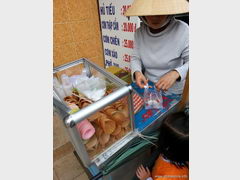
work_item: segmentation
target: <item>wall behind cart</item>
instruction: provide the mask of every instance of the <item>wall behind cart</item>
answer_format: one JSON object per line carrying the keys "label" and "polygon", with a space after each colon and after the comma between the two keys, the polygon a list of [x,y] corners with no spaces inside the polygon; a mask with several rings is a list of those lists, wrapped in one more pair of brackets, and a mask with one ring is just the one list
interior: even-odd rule
{"label": "wall behind cart", "polygon": [[[97,0],[53,0],[53,66],[55,67],[72,61],[84,57],[88,58],[100,66],[104,68],[103,50],[102,46],[98,10],[98,4]],[[53,125],[53,143],[54,179],[58,180],[65,179],[73,179],[77,177],[81,179],[84,172],[80,164],[72,153],[74,149],[69,140],[69,138],[61,119],[54,112]]]}
{"label": "wall behind cart", "polygon": [[100,29],[98,9],[98,4],[97,0],[54,0],[53,3],[53,53],[54,67],[64,64],[83,57],[89,58],[89,59],[97,64],[102,67],[104,67],[103,50]]}

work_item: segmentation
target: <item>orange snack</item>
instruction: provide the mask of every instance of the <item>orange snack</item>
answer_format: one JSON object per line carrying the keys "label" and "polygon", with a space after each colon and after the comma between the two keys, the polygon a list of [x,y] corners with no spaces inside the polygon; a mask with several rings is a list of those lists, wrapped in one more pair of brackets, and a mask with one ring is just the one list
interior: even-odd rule
{"label": "orange snack", "polygon": [[109,141],[110,138],[110,135],[108,134],[103,133],[99,138],[99,142],[104,148],[105,144]]}
{"label": "orange snack", "polygon": [[116,124],[122,124],[120,123],[126,119],[123,113],[118,111],[119,112],[114,112],[116,113],[112,114],[112,119],[118,123]]}
{"label": "orange snack", "polygon": [[125,128],[129,126],[130,122],[130,119],[127,119],[121,123],[121,127]]}
{"label": "orange snack", "polygon": [[113,133],[116,127],[116,123],[112,120],[105,118],[101,120],[100,123],[103,130],[106,134],[109,134]]}
{"label": "orange snack", "polygon": [[121,126],[119,125],[118,124],[115,130],[111,135],[115,136],[119,134],[121,131]]}
{"label": "orange snack", "polygon": [[105,110],[105,113],[110,116],[116,112],[117,112],[117,110],[112,108],[108,108],[110,109]]}
{"label": "orange snack", "polygon": [[119,139],[125,135],[125,133],[124,129],[121,129],[120,133],[117,135],[116,136],[117,139]]}

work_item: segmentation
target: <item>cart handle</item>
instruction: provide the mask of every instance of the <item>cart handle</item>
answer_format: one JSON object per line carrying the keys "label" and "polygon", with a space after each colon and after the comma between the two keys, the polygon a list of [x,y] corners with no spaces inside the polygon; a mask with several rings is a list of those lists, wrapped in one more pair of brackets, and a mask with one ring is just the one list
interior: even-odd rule
{"label": "cart handle", "polygon": [[77,112],[68,116],[64,119],[65,125],[72,128],[73,127],[78,123],[85,119],[96,112],[100,110],[104,107],[120,99],[131,92],[132,91],[132,87],[130,84],[129,86],[125,86],[119,89],[112,93],[97,101],[93,104],[91,104]]}

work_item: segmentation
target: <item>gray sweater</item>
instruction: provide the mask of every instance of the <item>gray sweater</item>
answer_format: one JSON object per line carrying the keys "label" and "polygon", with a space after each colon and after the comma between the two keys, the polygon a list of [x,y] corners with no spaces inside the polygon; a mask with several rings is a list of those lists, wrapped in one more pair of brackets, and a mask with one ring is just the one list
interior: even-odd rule
{"label": "gray sweater", "polygon": [[163,75],[172,70],[175,70],[179,72],[181,80],[176,82],[169,90],[169,92],[178,94],[182,94],[184,86],[185,80],[187,74],[189,61],[189,29],[187,24],[179,20],[173,18],[167,28],[161,32],[156,34],[151,33],[148,27],[143,22],[137,30],[134,37],[135,39],[135,43],[131,61],[131,70],[132,74],[137,71],[142,71],[145,67],[145,77],[152,81],[156,83]]}

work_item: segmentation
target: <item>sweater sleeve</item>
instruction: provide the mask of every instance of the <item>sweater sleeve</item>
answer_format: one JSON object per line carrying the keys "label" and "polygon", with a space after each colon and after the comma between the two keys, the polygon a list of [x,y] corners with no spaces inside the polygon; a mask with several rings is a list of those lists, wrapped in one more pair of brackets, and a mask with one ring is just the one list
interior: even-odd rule
{"label": "sweater sleeve", "polygon": [[184,48],[181,54],[181,58],[183,59],[183,65],[177,68],[175,68],[176,72],[177,70],[180,75],[180,79],[182,82],[182,80],[186,80],[184,79],[186,78],[189,66],[189,37],[187,32],[187,37],[185,42],[184,44]]}
{"label": "sweater sleeve", "polygon": [[134,75],[133,77],[134,72],[138,71],[142,72],[142,62],[140,58],[139,49],[139,41],[137,37],[139,35],[136,35],[140,32],[136,31],[134,35],[134,46],[132,55],[130,64],[131,66],[131,68],[132,80],[135,81]]}

